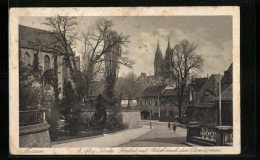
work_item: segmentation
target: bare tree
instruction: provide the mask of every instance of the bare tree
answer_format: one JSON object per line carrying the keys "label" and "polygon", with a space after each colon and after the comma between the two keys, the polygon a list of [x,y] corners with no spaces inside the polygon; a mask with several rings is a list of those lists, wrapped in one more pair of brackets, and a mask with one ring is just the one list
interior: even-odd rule
{"label": "bare tree", "polygon": [[[104,64],[105,70],[105,75],[109,88],[105,90],[109,90],[113,91],[114,85],[113,87],[115,81],[118,69],[118,64],[121,64],[131,68],[133,62],[126,57],[127,53],[123,51],[123,48],[126,48],[129,41],[129,36],[118,33],[112,29],[113,25],[113,22],[105,19],[98,19],[95,24],[96,25],[91,26],[86,34],[84,34],[84,43],[86,47],[84,55],[85,54],[89,62],[83,67],[85,70],[85,75],[87,84],[91,85],[91,83],[94,79],[96,75],[100,72],[103,67],[104,66],[100,64]],[[88,92],[90,85],[85,91]],[[114,95],[107,92],[107,95]],[[88,93],[85,94],[88,95]]]}
{"label": "bare tree", "polygon": [[[42,23],[50,27],[50,31],[43,31],[39,32],[40,36],[45,36],[45,41],[37,39],[35,42],[30,43],[34,46],[35,50],[45,50],[49,51],[53,53],[53,57],[57,58],[55,57],[63,56],[65,61],[63,62],[66,64],[60,64],[62,65],[66,65],[67,68],[69,68],[70,76],[74,83],[78,92],[78,99],[81,99],[81,89],[80,84],[82,81],[82,75],[79,70],[80,69],[76,67],[76,63],[74,58],[75,54],[72,49],[75,44],[76,39],[77,41],[77,33],[75,32],[75,28],[77,24],[76,17],[59,16],[59,15],[56,17],[52,17],[46,18],[46,23]],[[51,39],[46,40],[46,36],[45,35],[52,37]],[[57,88],[54,92],[58,92]]]}
{"label": "bare tree", "polygon": [[116,88],[117,93],[120,99],[120,104],[123,97],[127,99],[128,101],[128,108],[130,108],[130,104],[131,102],[139,92],[143,89],[143,85],[138,81],[137,82],[137,77],[134,72],[131,72],[126,75],[127,76],[121,77],[119,81],[117,81]]}
{"label": "bare tree", "polygon": [[176,89],[178,101],[177,105],[179,109],[179,119],[181,122],[182,116],[184,93],[187,83],[190,77],[190,73],[197,70],[201,68],[203,64],[203,60],[201,56],[196,54],[195,51],[197,47],[198,46],[186,40],[183,40],[173,48],[173,57],[171,61],[172,69],[172,76],[176,86]]}

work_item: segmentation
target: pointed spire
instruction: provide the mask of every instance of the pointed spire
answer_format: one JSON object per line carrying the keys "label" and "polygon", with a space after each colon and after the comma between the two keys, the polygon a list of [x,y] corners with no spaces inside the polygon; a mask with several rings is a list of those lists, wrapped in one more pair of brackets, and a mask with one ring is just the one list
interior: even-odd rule
{"label": "pointed spire", "polygon": [[157,48],[155,54],[155,62],[161,61],[162,57],[162,53],[160,49],[159,42],[159,41],[158,39]]}

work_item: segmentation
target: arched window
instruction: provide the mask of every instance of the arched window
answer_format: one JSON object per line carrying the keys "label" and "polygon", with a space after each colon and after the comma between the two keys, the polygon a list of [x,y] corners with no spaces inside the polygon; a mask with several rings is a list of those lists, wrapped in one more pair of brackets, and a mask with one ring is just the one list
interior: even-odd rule
{"label": "arched window", "polygon": [[50,59],[48,55],[47,54],[44,58],[44,71],[48,70],[50,67]]}
{"label": "arched window", "polygon": [[56,56],[54,59],[54,70],[57,72],[58,69],[57,58]]}
{"label": "arched window", "polygon": [[63,58],[62,63],[62,75],[64,81],[67,77],[67,71],[66,60],[67,59]]}
{"label": "arched window", "polygon": [[26,66],[31,64],[30,61],[30,57],[29,53],[25,52],[24,57],[24,63]]}

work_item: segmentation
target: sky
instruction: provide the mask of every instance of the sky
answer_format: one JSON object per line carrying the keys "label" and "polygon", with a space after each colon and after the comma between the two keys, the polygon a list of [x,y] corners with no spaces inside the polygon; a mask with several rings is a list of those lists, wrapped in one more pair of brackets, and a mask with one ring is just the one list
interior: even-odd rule
{"label": "sky", "polygon": [[[83,32],[87,32],[89,26],[93,25],[98,18],[105,18],[113,21],[114,24],[113,29],[120,33],[122,33],[130,36],[130,43],[127,49],[129,53],[128,57],[136,62],[135,63],[132,69],[122,66],[120,66],[119,76],[122,76],[133,70],[136,75],[140,75],[143,71],[148,75],[154,75],[154,67],[153,65],[155,53],[158,41],[164,57],[168,43],[168,38],[170,39],[170,43],[172,48],[177,44],[184,39],[197,44],[196,53],[202,56],[204,64],[201,70],[198,74],[198,77],[203,77],[213,74],[224,73],[228,68],[232,62],[232,16],[123,16],[109,17],[87,16],[85,17],[77,17],[78,25],[76,31],[80,37]],[[19,24],[32,27],[47,30],[51,29],[43,24],[46,17],[20,17],[20,21]],[[74,50],[79,56],[83,47],[83,41],[78,40]]]}

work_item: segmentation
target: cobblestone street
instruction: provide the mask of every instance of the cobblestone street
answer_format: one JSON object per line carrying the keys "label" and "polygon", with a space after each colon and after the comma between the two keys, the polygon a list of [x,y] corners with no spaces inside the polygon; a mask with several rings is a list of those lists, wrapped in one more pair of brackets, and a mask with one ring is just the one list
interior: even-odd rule
{"label": "cobblestone street", "polygon": [[[136,139],[118,146],[121,147],[187,147],[186,145],[181,142],[186,142],[186,129],[181,127],[177,127],[176,133],[173,132],[173,130],[169,130],[168,127],[168,123],[166,122],[158,122],[154,121],[156,122],[152,122],[153,129],[149,132],[142,136]],[[144,121],[143,125],[149,125],[149,121],[145,122]]]}

